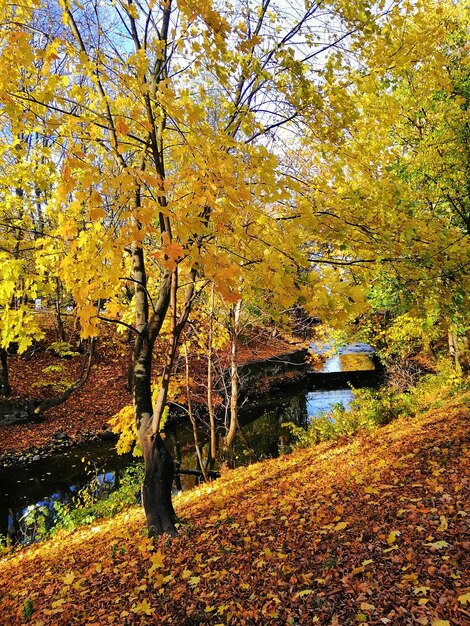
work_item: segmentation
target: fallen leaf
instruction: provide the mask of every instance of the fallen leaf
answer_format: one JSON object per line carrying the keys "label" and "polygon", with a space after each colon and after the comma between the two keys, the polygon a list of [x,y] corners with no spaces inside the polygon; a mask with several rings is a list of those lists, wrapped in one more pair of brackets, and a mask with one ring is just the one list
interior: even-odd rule
{"label": "fallen leaf", "polygon": [[466,606],[469,602],[470,604],[470,591],[468,591],[468,592],[462,595],[458,596],[458,599],[460,603],[464,606]]}
{"label": "fallen leaf", "polygon": [[152,615],[153,610],[150,604],[147,599],[145,599],[140,602],[132,606],[131,610],[138,615],[144,615],[144,614],[149,616]]}
{"label": "fallen leaf", "polygon": [[165,556],[160,550],[150,556],[150,558],[152,565],[149,570],[149,574],[150,574],[156,569],[162,568],[164,562]]}
{"label": "fallen leaf", "polygon": [[392,530],[389,534],[387,538],[387,542],[390,546],[395,543],[396,539],[396,537],[400,535],[401,534],[400,531]]}
{"label": "fallen leaf", "polygon": [[428,543],[426,545],[434,549],[439,550],[448,547],[449,544],[445,541],[441,540],[442,541],[439,541]]}

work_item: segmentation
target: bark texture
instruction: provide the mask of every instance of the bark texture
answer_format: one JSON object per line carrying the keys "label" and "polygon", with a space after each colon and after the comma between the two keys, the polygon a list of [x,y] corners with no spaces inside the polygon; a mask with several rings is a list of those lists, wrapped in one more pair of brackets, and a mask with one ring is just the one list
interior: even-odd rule
{"label": "bark texture", "polygon": [[154,537],[167,533],[174,537],[177,533],[175,526],[177,519],[172,502],[171,492],[175,469],[173,460],[170,454],[166,449],[160,435],[158,434],[146,439],[144,444],[143,453],[145,464],[145,474],[142,492],[143,504],[147,520],[149,537]]}
{"label": "bark texture", "polygon": [[11,391],[8,379],[8,357],[6,349],[1,349],[0,352],[0,395],[5,396],[9,396]]}

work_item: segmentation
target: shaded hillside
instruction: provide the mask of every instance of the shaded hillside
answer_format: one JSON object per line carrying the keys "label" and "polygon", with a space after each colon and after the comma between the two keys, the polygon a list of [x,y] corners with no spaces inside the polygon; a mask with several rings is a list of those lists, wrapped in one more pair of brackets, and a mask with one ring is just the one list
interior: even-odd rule
{"label": "shaded hillside", "polygon": [[221,479],[176,498],[176,508],[184,523],[176,540],[163,537],[154,544],[145,539],[143,511],[135,508],[112,519],[4,557],[0,563],[0,624],[64,625],[143,624],[317,624],[328,625],[372,624],[449,626],[468,624],[470,616],[469,575],[470,537],[468,533],[469,476],[469,396],[461,394],[423,415],[412,419],[401,419],[384,428],[340,442],[321,444],[280,458],[225,473]]}

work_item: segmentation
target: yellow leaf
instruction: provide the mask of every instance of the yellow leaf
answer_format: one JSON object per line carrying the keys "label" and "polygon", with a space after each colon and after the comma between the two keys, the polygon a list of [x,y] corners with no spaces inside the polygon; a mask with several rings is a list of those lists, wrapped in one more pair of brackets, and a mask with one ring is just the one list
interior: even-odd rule
{"label": "yellow leaf", "polygon": [[119,133],[123,134],[127,134],[129,130],[129,129],[126,123],[122,117],[119,117],[116,121],[116,128]]}
{"label": "yellow leaf", "polygon": [[106,214],[105,210],[101,207],[97,206],[91,206],[89,209],[89,216],[91,221],[95,221],[100,219],[106,216]]}
{"label": "yellow leaf", "polygon": [[469,602],[470,604],[470,591],[468,591],[468,592],[462,595],[458,596],[458,599],[460,603],[464,606],[466,606]]}
{"label": "yellow leaf", "polygon": [[188,582],[191,587],[195,587],[199,584],[200,578],[199,576],[192,576],[189,580]]}
{"label": "yellow leaf", "polygon": [[441,540],[441,541],[432,542],[425,545],[438,550],[444,548],[448,547],[449,544],[445,541]]}
{"label": "yellow leaf", "polygon": [[307,589],[299,592],[295,595],[295,597],[300,598],[302,598],[306,596],[315,593],[311,590]]}
{"label": "yellow leaf", "polygon": [[437,530],[440,531],[444,531],[448,529],[448,523],[445,516],[441,514],[440,519],[440,524]]}
{"label": "yellow leaf", "polygon": [[178,243],[173,241],[165,247],[165,252],[168,256],[171,259],[175,261],[179,259],[180,259],[183,254],[183,247]]}
{"label": "yellow leaf", "polygon": [[63,581],[65,585],[71,585],[75,577],[75,576],[73,572],[70,572],[64,576]]}
{"label": "yellow leaf", "polygon": [[131,611],[139,615],[152,615],[153,610],[150,604],[147,599],[144,599],[143,601],[136,604],[132,606]]}
{"label": "yellow leaf", "polygon": [[416,584],[418,580],[418,578],[417,574],[413,573],[409,573],[411,574],[405,574],[402,578],[402,582],[408,582],[412,584]]}
{"label": "yellow leaf", "polygon": [[52,608],[55,609],[60,607],[67,601],[63,598],[62,598],[52,602]]}
{"label": "yellow leaf", "polygon": [[155,554],[151,555],[150,560],[152,564],[150,571],[152,571],[155,569],[162,568],[164,562],[165,556],[159,549]]}
{"label": "yellow leaf", "polygon": [[158,573],[153,576],[153,585],[155,589],[158,589],[162,587],[164,583],[164,576],[160,573]]}
{"label": "yellow leaf", "polygon": [[101,195],[96,189],[92,190],[90,195],[89,202],[92,204],[101,204],[103,200],[102,196]]}
{"label": "yellow leaf", "polygon": [[396,531],[392,530],[389,534],[387,538],[387,543],[391,546],[396,541],[396,537],[400,535],[401,534],[400,531]]}
{"label": "yellow leaf", "polygon": [[427,593],[430,589],[430,587],[424,586],[414,587],[413,593],[416,595],[421,594],[425,596],[427,595]]}
{"label": "yellow leaf", "polygon": [[431,622],[431,626],[451,626],[450,622],[447,620],[446,620],[436,619],[438,620],[434,620]]}
{"label": "yellow leaf", "polygon": [[348,523],[349,522],[338,522],[334,528],[335,531],[339,531],[343,530],[347,527]]}

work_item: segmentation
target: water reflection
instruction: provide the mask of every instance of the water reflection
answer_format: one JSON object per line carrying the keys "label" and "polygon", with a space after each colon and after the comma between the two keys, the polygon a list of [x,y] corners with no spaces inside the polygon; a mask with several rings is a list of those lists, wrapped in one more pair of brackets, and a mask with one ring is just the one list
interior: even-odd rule
{"label": "water reflection", "polygon": [[271,394],[264,407],[247,407],[240,412],[240,424],[246,439],[244,443],[242,437],[238,438],[236,448],[237,459],[241,464],[245,458],[250,456],[250,447],[256,459],[280,456],[291,442],[292,437],[283,425],[287,423],[292,423],[300,427],[306,428],[308,424],[308,417],[306,397],[306,389],[289,394],[283,393]]}
{"label": "water reflection", "polygon": [[[55,506],[57,502],[70,503],[76,496],[81,487],[90,482],[90,467],[75,458],[65,456],[60,459],[50,459],[23,469],[0,472],[0,533],[25,542],[37,541],[43,531],[51,528],[56,518]],[[241,465],[265,458],[278,456],[288,450],[293,440],[291,432],[283,426],[287,421],[305,429],[313,418],[340,402],[348,409],[353,394],[351,389],[317,390],[296,387],[289,390],[258,397],[241,408],[239,415],[240,428],[234,451],[234,465]],[[125,465],[136,461],[120,458],[108,444],[106,458],[97,451],[95,465],[104,464],[105,468],[93,473],[95,499],[107,497],[119,484]],[[178,420],[167,434],[167,444],[181,468],[199,470],[195,453],[191,428],[185,420]],[[175,482],[176,491],[190,489],[198,483],[198,477],[182,475]],[[199,438],[204,458],[207,458],[209,442],[208,432],[201,423]],[[91,449],[86,457],[93,458]]]}
{"label": "water reflection", "polygon": [[356,342],[340,348],[336,350],[329,344],[317,344],[313,343],[310,348],[313,353],[321,357],[325,357],[324,360],[316,365],[314,369],[319,372],[324,373],[362,371],[372,371],[375,369],[374,356],[374,349],[368,344]]}
{"label": "water reflection", "polygon": [[339,404],[343,406],[345,410],[349,410],[355,394],[351,388],[343,388],[345,389],[322,390],[318,390],[307,394],[306,402],[307,404],[307,412],[309,419],[316,418],[322,414],[331,411],[334,406]]}
{"label": "water reflection", "polygon": [[57,518],[57,511],[56,507],[58,503],[65,505],[80,499],[80,491],[81,487],[87,487],[88,497],[94,501],[105,499],[118,487],[123,470],[98,472],[91,479],[89,471],[78,483],[65,486],[33,503],[26,506],[10,506],[6,511],[6,516],[0,522],[0,533],[5,535],[14,542],[30,543],[36,541],[52,528]]}

